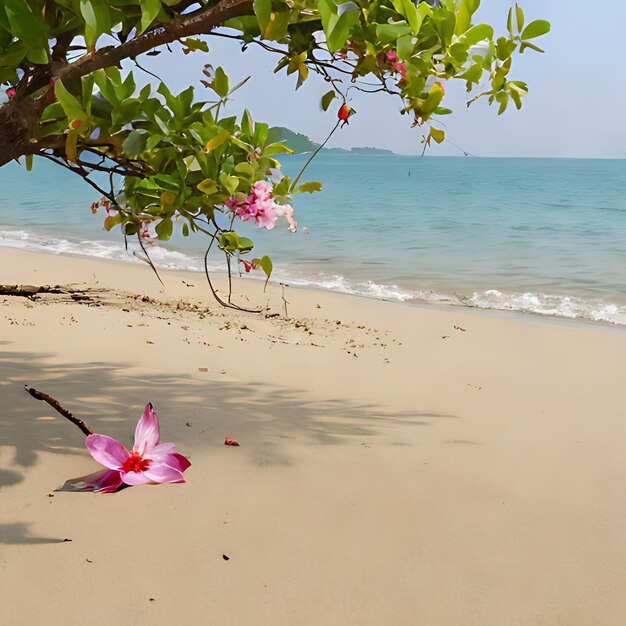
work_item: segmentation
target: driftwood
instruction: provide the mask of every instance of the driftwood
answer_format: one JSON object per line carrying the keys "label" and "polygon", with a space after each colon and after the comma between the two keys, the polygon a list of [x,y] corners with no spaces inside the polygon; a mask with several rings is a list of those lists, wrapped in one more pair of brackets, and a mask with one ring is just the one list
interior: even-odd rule
{"label": "driftwood", "polygon": [[0,295],[30,297],[42,293],[66,293],[59,287],[51,287],[46,285],[42,286],[26,285],[0,285]]}
{"label": "driftwood", "polygon": [[30,298],[43,294],[55,294],[68,296],[75,301],[93,301],[92,297],[88,294],[88,290],[82,290],[60,285],[53,286],[45,285],[40,286],[32,285],[0,285],[0,296],[14,296]]}
{"label": "driftwood", "polygon": [[75,416],[69,411],[62,407],[59,402],[50,396],[31,387],[25,384],[25,390],[34,398],[41,401],[45,401],[47,403],[64,417],[74,424],[87,436],[93,434],[93,431],[80,419]]}

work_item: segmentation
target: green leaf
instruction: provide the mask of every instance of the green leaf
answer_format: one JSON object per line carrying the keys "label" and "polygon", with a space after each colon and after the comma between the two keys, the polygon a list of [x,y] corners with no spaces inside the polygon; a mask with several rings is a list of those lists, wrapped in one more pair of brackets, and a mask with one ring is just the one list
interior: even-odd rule
{"label": "green leaf", "polygon": [[33,162],[33,156],[34,155],[30,154],[25,156],[25,162],[26,170],[30,172],[31,170],[32,172]]}
{"label": "green leaf", "polygon": [[405,35],[397,39],[396,46],[396,51],[400,59],[409,59],[412,55],[415,47],[414,42],[414,38],[410,35]]}
{"label": "green leaf", "polygon": [[5,0],[0,4],[4,9],[9,24],[11,34],[24,42],[30,49],[27,54],[32,63],[48,63],[47,51],[48,27],[43,17],[42,6],[34,10],[31,5],[36,6],[41,3],[27,2],[23,0]]}
{"label": "green leaf", "polygon": [[77,120],[86,123],[87,119],[87,115],[83,108],[81,103],[66,89],[61,80],[57,80],[54,85],[55,96],[61,105],[67,118],[70,123]]}
{"label": "green leaf", "polygon": [[255,171],[251,164],[247,162],[240,162],[235,166],[233,171],[238,174],[246,178],[251,179],[255,176]]}
{"label": "green leaf", "polygon": [[216,135],[208,141],[204,148],[205,152],[210,152],[214,150],[226,142],[229,138],[231,136],[229,132],[225,130],[222,130]]}
{"label": "green leaf", "polygon": [[152,23],[162,9],[161,0],[141,0],[140,5],[142,14],[139,34],[143,33]]}
{"label": "green leaf", "polygon": [[107,216],[104,221],[104,227],[108,232],[115,226],[121,223],[122,217],[119,212],[115,214]]}
{"label": "green leaf", "polygon": [[406,20],[414,34],[419,33],[425,14],[417,8],[417,6],[410,0],[392,0],[392,3],[397,12],[401,15],[406,18]]}
{"label": "green leaf", "polygon": [[207,178],[197,185],[197,189],[201,192],[207,195],[211,195],[217,192],[218,188],[214,180],[209,178]]}
{"label": "green leaf", "polygon": [[264,30],[261,31],[264,39],[277,41],[281,39],[286,35],[291,14],[289,8],[278,11],[271,11],[268,23]]}
{"label": "green leaf", "polygon": [[520,48],[520,53],[522,53],[528,48],[544,54],[544,50],[533,44],[529,42],[522,42]]}
{"label": "green leaf", "polygon": [[336,52],[343,47],[353,27],[358,21],[361,13],[359,7],[353,2],[346,2],[338,6],[331,0],[318,0],[318,7],[327,44],[328,49],[332,53]]}
{"label": "green leaf", "polygon": [[327,111],[331,103],[337,96],[336,92],[334,90],[330,90],[325,94],[324,95],[321,100],[321,106],[324,111]]}
{"label": "green leaf", "polygon": [[438,115],[447,115],[453,113],[451,109],[443,107],[438,106],[438,107],[434,109],[433,114]]}
{"label": "green leaf", "polygon": [[516,12],[517,28],[519,32],[523,29],[525,20],[523,11],[520,6],[516,4],[515,7]]}
{"label": "green leaf", "polygon": [[302,184],[298,188],[298,192],[303,193],[305,192],[312,193],[321,191],[322,187],[322,183],[314,181],[310,181]]}
{"label": "green leaf", "polygon": [[221,233],[218,239],[218,244],[221,249],[227,252],[233,252],[239,249],[240,241],[239,237],[234,231],[230,231]]}
{"label": "green leaf", "polygon": [[220,182],[223,186],[232,196],[236,191],[239,184],[239,178],[235,176],[232,176],[222,172],[219,178]]}
{"label": "green leaf", "polygon": [[229,81],[228,77],[222,68],[218,67],[215,71],[215,74],[212,87],[215,92],[222,98],[226,97],[229,92]]}
{"label": "green leaf", "polygon": [[430,129],[429,136],[439,144],[440,144],[444,141],[445,137],[445,132],[442,130],[431,127]]}
{"label": "green leaf", "polygon": [[272,262],[269,256],[266,255],[259,259],[257,258],[252,260],[252,264],[255,269],[259,267],[265,272],[266,278],[264,289],[266,288],[270,277],[272,272],[273,266]]}
{"label": "green leaf", "polygon": [[394,44],[398,38],[408,35],[411,35],[411,29],[406,23],[398,23],[396,24],[381,24],[376,27],[376,35],[382,44]]}
{"label": "green leaf", "polygon": [[72,130],[67,133],[66,139],[65,150],[67,159],[71,162],[76,163],[77,161],[77,147],[78,133]]}
{"label": "green leaf", "polygon": [[493,39],[494,31],[492,27],[486,24],[479,24],[469,29],[464,35],[464,41],[470,45],[474,45],[486,39]]}
{"label": "green leaf", "polygon": [[244,254],[252,250],[254,246],[254,244],[252,240],[248,238],[244,237],[239,237],[238,250]]}
{"label": "green leaf", "polygon": [[531,39],[547,34],[550,30],[551,27],[549,22],[545,20],[536,20],[529,23],[523,31],[521,35],[522,40],[526,40]]}
{"label": "green leaf", "polygon": [[273,193],[275,197],[282,197],[286,196],[289,192],[290,186],[291,184],[289,175],[284,175],[281,179],[273,188]]}
{"label": "green leaf", "polygon": [[481,0],[461,0],[457,15],[455,30],[455,34],[462,35],[470,26],[472,17],[478,8]]}
{"label": "green leaf", "polygon": [[85,41],[89,50],[94,50],[97,41],[100,35],[109,31],[111,27],[109,10],[107,4],[99,1],[85,0],[80,0],[80,11],[85,21]]}
{"label": "green leaf", "polygon": [[48,56],[48,52],[47,48],[43,47],[37,47],[35,48],[31,48],[27,53],[27,59],[34,64],[39,64],[43,65],[47,64],[49,60]]}
{"label": "green leaf", "polygon": [[170,217],[165,217],[156,225],[155,229],[159,240],[169,240],[172,234],[173,230],[173,223]]}
{"label": "green leaf", "polygon": [[185,221],[182,226],[182,233],[184,237],[190,236],[189,235],[189,227],[187,223]]}
{"label": "green leaf", "polygon": [[241,133],[246,139],[250,139],[253,133],[253,123],[252,118],[248,110],[244,109],[241,120]]}
{"label": "green leaf", "polygon": [[469,83],[478,83],[481,79],[483,72],[483,66],[477,63],[468,68],[464,73],[459,75],[459,78],[466,80]]}
{"label": "green leaf", "polygon": [[265,31],[269,22],[272,9],[271,0],[254,0],[253,5],[254,12],[257,17],[259,27],[262,33]]}
{"label": "green leaf", "polygon": [[520,93],[514,89],[510,89],[509,93],[517,109],[520,110],[522,106],[522,103]]}
{"label": "green leaf", "polygon": [[188,38],[181,41],[184,47],[183,51],[185,55],[191,52],[200,51],[208,53],[209,49],[208,44],[204,41],[199,39],[193,38]]}
{"label": "green leaf", "polygon": [[122,144],[122,148],[127,155],[132,159],[138,157],[145,149],[148,133],[144,131],[134,130],[131,131]]}

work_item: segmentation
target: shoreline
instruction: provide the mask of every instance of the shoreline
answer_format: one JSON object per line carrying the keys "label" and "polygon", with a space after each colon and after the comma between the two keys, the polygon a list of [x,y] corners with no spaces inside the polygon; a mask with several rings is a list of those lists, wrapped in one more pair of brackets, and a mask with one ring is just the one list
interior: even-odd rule
{"label": "shoreline", "polygon": [[[291,289],[298,289],[318,291],[322,293],[331,293],[408,306],[434,308],[438,310],[461,310],[480,315],[482,314],[534,320],[538,323],[554,323],[573,326],[588,325],[621,331],[626,331],[626,322],[622,323],[608,320],[590,318],[582,316],[572,317],[562,314],[553,314],[534,311],[493,307],[473,306],[463,302],[455,303],[451,302],[431,301],[420,298],[399,299],[324,287],[314,283],[306,284],[304,279],[289,277],[279,281],[274,278],[270,279],[270,284],[276,286],[284,282]],[[40,250],[31,250],[27,248],[0,244],[0,251],[7,250],[21,251],[30,254],[60,257],[70,259],[79,259],[139,267],[143,266],[153,275],[152,270],[139,260],[134,261],[132,255],[128,254],[128,259],[106,258],[79,252],[63,252]],[[204,276],[204,271],[181,268],[164,268],[157,265],[159,272],[187,273],[191,276]],[[264,277],[232,275],[234,280],[246,280],[265,283]],[[211,269],[212,276],[225,279],[227,275],[224,269]],[[394,289],[398,286],[377,285],[380,287]],[[573,296],[557,296],[565,298]]]}
{"label": "shoreline", "polygon": [[[288,290],[289,316],[284,316],[280,287],[256,281],[237,281],[237,303],[268,305],[264,316],[223,310],[212,298],[202,276],[164,270],[162,288],[148,267],[0,249],[1,283],[70,285],[81,294],[44,294],[39,298],[0,297],[0,542],[0,584],[8,600],[0,604],[0,622],[18,626],[67,624],[69,611],[75,623],[99,626],[119,621],[145,624],[197,623],[274,625],[401,626],[500,626],[513,621],[537,625],[624,624],[626,600],[618,591],[626,577],[626,496],[619,476],[626,476],[623,366],[626,336],[595,324],[576,326],[480,314],[461,309],[441,310],[308,289]],[[56,491],[66,480],[97,470],[78,429],[24,392],[25,383],[51,395],[95,430],[130,446],[137,419],[148,400],[155,405],[163,438],[192,460],[184,484],[131,487],[113,495]],[[225,436],[240,442],[240,447],[224,446]]]}

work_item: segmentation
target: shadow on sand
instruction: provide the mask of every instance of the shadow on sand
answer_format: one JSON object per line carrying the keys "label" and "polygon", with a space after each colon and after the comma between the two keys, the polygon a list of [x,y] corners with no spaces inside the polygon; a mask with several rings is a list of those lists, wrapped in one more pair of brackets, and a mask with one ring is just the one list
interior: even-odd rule
{"label": "shadow on sand", "polygon": [[135,425],[146,401],[152,401],[158,413],[164,441],[175,441],[186,454],[214,445],[223,445],[224,437],[229,436],[245,442],[245,453],[258,465],[287,465],[294,461],[284,453],[284,443],[290,439],[312,444],[340,444],[353,438],[367,438],[385,431],[393,425],[427,425],[440,418],[451,418],[456,416],[417,411],[385,413],[377,406],[336,399],[324,401],[306,400],[310,395],[303,391],[262,384],[208,380],[199,382],[198,378],[152,373],[139,377],[128,376],[125,364],[95,363],[76,365],[52,365],[45,354],[0,353],[0,447],[7,446],[15,451],[9,467],[0,468],[0,488],[17,484],[21,479],[20,468],[28,468],[36,463],[37,453],[86,454],[83,434],[45,403],[34,400],[23,389],[28,384],[49,394],[82,419],[96,432],[105,433],[131,446]]}

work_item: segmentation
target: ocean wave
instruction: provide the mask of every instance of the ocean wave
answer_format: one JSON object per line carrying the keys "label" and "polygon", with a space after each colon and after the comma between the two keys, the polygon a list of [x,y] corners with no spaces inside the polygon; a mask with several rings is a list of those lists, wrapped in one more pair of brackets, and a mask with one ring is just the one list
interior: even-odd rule
{"label": "ocean wave", "polygon": [[[82,256],[136,263],[144,262],[133,254],[141,249],[131,242],[127,251],[122,242],[117,242],[97,240],[82,240],[72,241],[58,237],[32,233],[22,230],[0,230],[0,245],[4,246],[44,252],[53,254]],[[156,266],[163,269],[198,271],[203,271],[202,260],[182,252],[158,246],[149,249],[150,257]]]}
{"label": "ocean wave", "polygon": [[[272,276],[273,281],[318,288],[342,293],[379,299],[409,303],[433,304],[536,314],[544,316],[605,322],[626,326],[626,307],[613,303],[577,297],[530,292],[516,293],[491,289],[466,295],[450,294],[428,290],[409,290],[394,284],[383,284],[372,281],[351,280],[342,275],[301,275],[277,267]],[[55,254],[83,256],[135,263],[143,263],[133,253],[133,249],[126,250],[122,242],[84,240],[76,241],[19,230],[0,230],[0,246],[19,248]],[[194,271],[204,271],[202,256],[158,246],[150,249],[150,256],[156,266],[163,269]],[[224,272],[223,266],[216,264],[209,267],[211,271]]]}
{"label": "ocean wave", "polygon": [[626,306],[622,306],[597,300],[587,300],[577,297],[545,294],[529,292],[519,293],[506,293],[493,289],[479,293],[475,292],[470,298],[459,298],[461,305],[484,309],[524,312],[547,316],[607,322],[620,325],[626,325]]}

